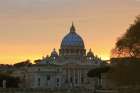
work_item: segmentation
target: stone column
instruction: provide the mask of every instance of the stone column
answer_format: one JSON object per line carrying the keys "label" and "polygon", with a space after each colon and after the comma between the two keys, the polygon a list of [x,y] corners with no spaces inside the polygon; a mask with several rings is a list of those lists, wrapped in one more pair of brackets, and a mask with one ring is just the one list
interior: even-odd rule
{"label": "stone column", "polygon": [[3,88],[6,88],[6,80],[3,80]]}
{"label": "stone column", "polygon": [[75,80],[76,80],[75,75],[75,67],[73,70],[73,78],[74,76],[73,81],[74,87],[76,85]]}

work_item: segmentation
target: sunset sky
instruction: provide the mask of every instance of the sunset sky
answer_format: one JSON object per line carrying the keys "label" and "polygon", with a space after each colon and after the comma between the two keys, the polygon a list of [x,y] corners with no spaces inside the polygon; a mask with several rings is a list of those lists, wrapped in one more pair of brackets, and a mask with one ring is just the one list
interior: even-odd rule
{"label": "sunset sky", "polygon": [[62,38],[68,33],[72,22],[73,21],[76,27],[78,33],[83,37],[87,51],[92,47],[93,52],[103,59],[109,59],[110,55],[110,50],[115,46],[115,42],[119,36],[121,36],[135,19],[136,16],[140,15],[140,0],[0,0],[0,64],[4,63],[5,64],[11,64],[29,59],[33,61],[33,60],[44,57],[51,52],[53,48],[59,49]]}

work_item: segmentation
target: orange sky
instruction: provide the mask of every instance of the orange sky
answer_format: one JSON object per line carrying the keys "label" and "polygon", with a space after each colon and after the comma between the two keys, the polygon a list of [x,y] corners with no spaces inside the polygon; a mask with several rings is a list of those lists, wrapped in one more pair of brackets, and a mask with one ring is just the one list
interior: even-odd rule
{"label": "orange sky", "polygon": [[46,55],[50,53],[53,48],[59,49],[62,38],[68,33],[72,21],[74,21],[77,31],[83,38],[87,49],[92,48],[95,54],[99,56],[103,59],[109,59],[110,55],[110,50],[113,48],[118,37],[122,35],[126,30],[133,22],[136,16],[140,14],[140,0],[4,0],[0,2],[0,63],[5,63],[11,64],[22,61],[28,59],[34,60]]}

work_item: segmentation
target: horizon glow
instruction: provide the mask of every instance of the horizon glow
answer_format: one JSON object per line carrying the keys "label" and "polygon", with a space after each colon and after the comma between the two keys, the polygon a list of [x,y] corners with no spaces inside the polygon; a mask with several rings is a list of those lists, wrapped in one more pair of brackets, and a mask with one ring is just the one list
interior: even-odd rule
{"label": "horizon glow", "polygon": [[81,0],[52,0],[4,0],[0,2],[0,43],[0,64],[12,64],[29,59],[32,61],[39,58],[42,58],[42,56],[50,55],[51,51],[55,48],[59,50],[61,42],[63,38],[69,31],[72,21],[73,21],[77,31],[76,32],[83,38],[87,51],[91,48],[93,52],[103,59],[107,61],[110,57],[110,52],[112,48],[114,48],[116,40],[128,29],[130,24],[134,22],[136,16],[140,15],[140,1],[138,0]]}

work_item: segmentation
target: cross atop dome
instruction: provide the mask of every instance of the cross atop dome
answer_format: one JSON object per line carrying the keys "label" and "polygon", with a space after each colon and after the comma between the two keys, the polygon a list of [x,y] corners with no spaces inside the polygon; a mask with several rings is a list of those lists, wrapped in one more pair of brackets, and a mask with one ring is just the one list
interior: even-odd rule
{"label": "cross atop dome", "polygon": [[72,25],[70,29],[70,32],[75,32],[76,30],[73,22],[72,21]]}

